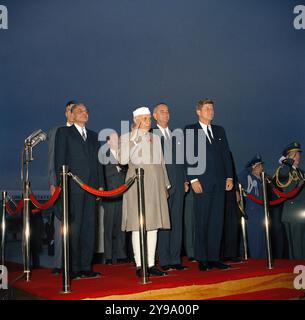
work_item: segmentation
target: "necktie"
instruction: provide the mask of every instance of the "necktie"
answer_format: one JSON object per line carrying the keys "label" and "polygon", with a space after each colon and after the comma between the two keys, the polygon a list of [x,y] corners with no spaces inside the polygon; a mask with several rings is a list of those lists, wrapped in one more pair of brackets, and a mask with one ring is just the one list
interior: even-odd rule
{"label": "necktie", "polygon": [[86,136],[85,129],[85,128],[82,128],[82,137],[85,142],[87,138]]}
{"label": "necktie", "polygon": [[208,126],[207,129],[207,133],[210,143],[211,145],[212,143],[213,138],[212,135],[211,130]]}
{"label": "necktie", "polygon": [[166,140],[170,140],[170,137],[168,132],[165,128],[164,133],[165,131],[165,136]]}

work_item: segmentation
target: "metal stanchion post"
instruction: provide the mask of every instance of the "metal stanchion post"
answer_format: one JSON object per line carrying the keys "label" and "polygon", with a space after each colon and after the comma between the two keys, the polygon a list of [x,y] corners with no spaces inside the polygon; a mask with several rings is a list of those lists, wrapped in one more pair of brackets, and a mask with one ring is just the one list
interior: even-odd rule
{"label": "metal stanchion post", "polygon": [[269,220],[270,222],[269,214],[268,197],[267,192],[266,181],[265,172],[262,172],[263,193],[264,208],[265,222],[266,240],[267,248],[268,268],[268,269],[272,269],[273,268],[272,253],[270,235],[270,225]]}
{"label": "metal stanchion post", "polygon": [[245,216],[245,209],[243,196],[242,187],[240,183],[239,184],[240,203],[240,210],[242,211],[241,222],[241,226],[243,242],[244,256],[244,260],[248,260],[248,250],[247,237],[246,220],[244,214]]}
{"label": "metal stanchion post", "polygon": [[68,166],[63,165],[61,174],[62,188],[62,208],[63,212],[62,229],[62,235],[63,257],[63,272],[62,281],[63,287],[61,293],[67,294],[71,292],[70,286],[69,253],[69,232],[68,211],[69,209],[68,204]]}
{"label": "metal stanchion post", "polygon": [[23,209],[23,245],[24,267],[24,275],[27,282],[31,281],[30,280],[31,275],[30,262],[30,201],[29,194],[30,196],[29,186],[29,182],[27,178],[24,182],[23,189],[24,208]]}
{"label": "metal stanchion post", "polygon": [[0,264],[4,266],[5,262],[5,241],[6,225],[6,221],[5,217],[6,213],[6,201],[7,193],[8,192],[4,191],[2,193],[2,210],[1,229],[1,262]]}
{"label": "metal stanchion post", "polygon": [[144,169],[142,168],[137,168],[136,170],[137,182],[138,204],[139,223],[140,243],[141,260],[142,272],[143,275],[142,280],[142,284],[146,284],[149,283],[148,277],[147,262],[147,243],[146,230],[145,209],[144,186]]}

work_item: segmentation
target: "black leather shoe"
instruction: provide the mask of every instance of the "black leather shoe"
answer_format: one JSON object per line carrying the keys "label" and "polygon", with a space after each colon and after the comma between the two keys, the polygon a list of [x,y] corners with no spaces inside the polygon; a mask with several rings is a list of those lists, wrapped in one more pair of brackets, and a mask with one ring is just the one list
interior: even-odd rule
{"label": "black leather shoe", "polygon": [[137,268],[136,271],[136,275],[139,279],[140,278],[143,276],[142,271],[142,269],[141,268]]}
{"label": "black leather shoe", "polygon": [[160,267],[162,268],[161,269],[165,271],[169,271],[174,269],[172,265],[165,265]]}
{"label": "black leather shoe", "polygon": [[72,272],[70,275],[70,279],[73,280],[77,280],[81,279],[81,273],[79,272]]}
{"label": "black leather shoe", "polygon": [[188,260],[190,262],[196,262],[196,259],[193,257],[189,257]]}
{"label": "black leather shoe", "polygon": [[61,273],[61,268],[53,268],[51,273],[54,275],[60,275]]}
{"label": "black leather shoe", "polygon": [[224,262],[225,261],[231,262],[238,263],[242,262],[242,259],[238,257],[227,257],[229,258],[224,258]]}
{"label": "black leather shoe", "polygon": [[159,268],[158,270],[156,266],[154,266],[149,268],[148,269],[148,274],[154,276],[165,276],[168,274],[165,272],[159,270]]}
{"label": "black leather shoe", "polygon": [[185,266],[184,266],[181,264],[174,264],[176,265],[172,265],[171,267],[176,270],[186,270],[189,268]]}
{"label": "black leather shoe", "polygon": [[101,273],[100,272],[86,271],[82,271],[81,274],[81,279],[86,279],[99,278],[101,277]]}
{"label": "black leather shoe", "polygon": [[199,262],[199,263],[198,267],[200,271],[205,271],[210,270],[210,268],[207,263],[203,262]]}
{"label": "black leather shoe", "polygon": [[208,264],[211,268],[221,269],[222,270],[229,269],[232,267],[219,261],[209,261]]}
{"label": "black leather shoe", "polygon": [[106,259],[105,262],[106,265],[112,265],[112,260],[110,259]]}

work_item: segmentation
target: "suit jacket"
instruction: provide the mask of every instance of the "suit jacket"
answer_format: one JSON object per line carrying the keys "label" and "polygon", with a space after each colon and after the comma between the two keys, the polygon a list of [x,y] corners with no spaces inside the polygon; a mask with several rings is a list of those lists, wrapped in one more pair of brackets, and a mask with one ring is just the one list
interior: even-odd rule
{"label": "suit jacket", "polygon": [[[181,164],[177,163],[177,155],[181,154],[183,159],[184,151],[183,147],[184,145],[182,140],[184,135],[179,136],[173,135],[175,136],[171,136],[171,145],[168,147],[171,147],[171,163],[167,163],[166,154],[164,154],[166,168],[168,176],[170,181],[171,187],[169,191],[171,192],[175,192],[176,187],[180,188],[184,188],[184,184],[187,180],[185,166],[182,162]],[[166,145],[167,141],[159,128],[155,127],[152,132],[160,137],[163,153],[167,146]]]}
{"label": "suit jacket", "polygon": [[[62,165],[67,165],[71,172],[76,175],[85,183],[94,188],[105,187],[103,168],[98,158],[98,153],[100,145],[98,141],[98,135],[93,131],[87,129],[87,138],[85,142],[74,125],[70,127],[62,127],[57,130],[55,141],[55,168],[58,185],[60,182],[60,174]],[[71,181],[69,185],[69,189],[71,193],[78,194],[85,192],[75,183]]]}
{"label": "suit jacket", "polygon": [[51,129],[48,134],[48,180],[49,186],[53,185],[57,185],[57,181],[55,169],[55,141],[56,133],[59,127],[60,126],[56,126]]}
{"label": "suit jacket", "polygon": [[[198,154],[199,144],[205,141],[198,141],[198,136],[202,139],[206,139],[206,168],[204,172],[198,175],[194,175],[187,173],[189,180],[198,179],[206,191],[210,191],[216,186],[217,188],[224,189],[225,187],[225,182],[226,178],[234,178],[233,173],[233,167],[229,147],[224,128],[220,126],[216,125],[211,125],[214,138],[211,145],[209,142],[199,122],[191,125],[186,126],[184,130],[190,129],[194,129],[194,152],[197,157]],[[198,164],[189,164],[186,157],[185,161],[187,169],[189,168],[198,166]],[[200,131],[204,134],[199,136],[198,133]]]}
{"label": "suit jacket", "polygon": [[[103,161],[104,165],[104,171],[106,188],[107,190],[111,190],[117,188],[123,184],[125,183],[125,179],[127,170],[127,166],[121,166],[115,158],[109,149],[106,153],[101,156],[104,158],[106,157],[111,159],[111,163],[105,164],[105,161]],[[120,173],[117,169],[117,165],[121,168]],[[106,197],[105,200],[107,199]]]}

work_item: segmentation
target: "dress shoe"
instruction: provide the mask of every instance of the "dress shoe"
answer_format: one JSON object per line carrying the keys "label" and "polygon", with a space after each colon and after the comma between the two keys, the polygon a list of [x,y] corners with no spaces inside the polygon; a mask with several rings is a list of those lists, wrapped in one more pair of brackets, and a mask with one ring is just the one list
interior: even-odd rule
{"label": "dress shoe", "polygon": [[70,279],[73,280],[77,280],[81,279],[81,273],[79,272],[72,272],[70,275]]}
{"label": "dress shoe", "polygon": [[106,265],[112,265],[113,264],[111,259],[106,259],[105,262]]}
{"label": "dress shoe", "polygon": [[211,269],[207,263],[205,262],[199,262],[199,263],[198,267],[200,271],[207,271]]}
{"label": "dress shoe", "polygon": [[139,279],[140,278],[143,276],[142,272],[142,268],[137,268],[136,271],[136,275]]}
{"label": "dress shoe", "polygon": [[81,279],[86,279],[99,278],[101,277],[101,273],[100,272],[86,271],[82,271],[81,274]]}
{"label": "dress shoe", "polygon": [[152,276],[166,276],[167,274],[167,272],[160,271],[156,266],[151,266],[153,267],[148,268],[148,274]]}
{"label": "dress shoe", "polygon": [[171,265],[163,265],[165,266],[161,266],[161,269],[165,271],[169,271],[174,270],[173,266]]}
{"label": "dress shoe", "polygon": [[220,270],[230,269],[231,267],[232,266],[223,263],[219,261],[209,261],[208,264],[209,267],[211,268],[222,269]]}
{"label": "dress shoe", "polygon": [[196,259],[193,257],[189,257],[188,260],[190,262],[196,262]]}
{"label": "dress shoe", "polygon": [[176,270],[186,270],[189,268],[185,266],[184,266],[181,264],[174,264],[176,265],[172,265],[171,267]]}
{"label": "dress shoe", "polygon": [[238,263],[242,262],[242,259],[239,257],[226,257],[228,258],[224,258],[224,261],[228,262],[226,261],[231,262]]}
{"label": "dress shoe", "polygon": [[60,275],[61,271],[61,268],[53,268],[51,273],[54,275]]}

